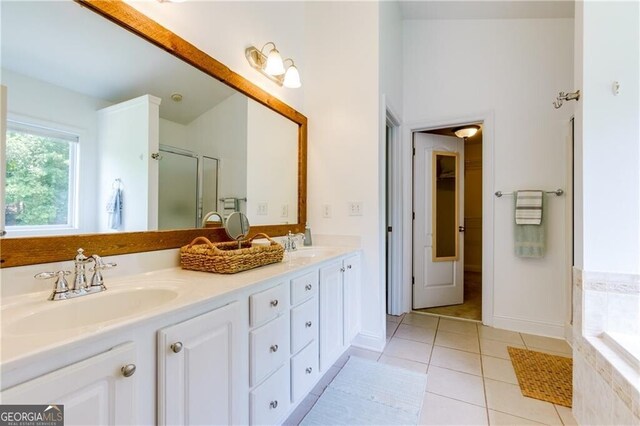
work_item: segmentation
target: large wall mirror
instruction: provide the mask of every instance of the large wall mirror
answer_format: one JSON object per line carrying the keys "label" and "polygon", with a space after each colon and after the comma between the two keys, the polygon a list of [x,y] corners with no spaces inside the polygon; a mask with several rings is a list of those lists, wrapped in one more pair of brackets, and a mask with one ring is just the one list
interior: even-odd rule
{"label": "large wall mirror", "polygon": [[[85,1],[2,2],[1,80],[6,96],[6,176],[2,184],[6,192],[2,209],[7,233],[2,240],[3,267],[65,259],[67,254],[46,254],[48,246],[94,245],[103,255],[168,248],[186,244],[191,236],[208,232],[221,237],[215,230],[199,229],[208,212],[219,211],[224,218],[236,210],[247,214],[252,225],[273,235],[300,230],[306,218],[306,118],[122,2]],[[32,256],[20,252],[32,248]],[[150,247],[148,241],[161,242]]]}
{"label": "large wall mirror", "polygon": [[433,249],[432,261],[449,261],[458,259],[459,234],[458,229],[459,167],[459,153],[451,152],[433,151],[432,156],[433,187],[432,191]]}

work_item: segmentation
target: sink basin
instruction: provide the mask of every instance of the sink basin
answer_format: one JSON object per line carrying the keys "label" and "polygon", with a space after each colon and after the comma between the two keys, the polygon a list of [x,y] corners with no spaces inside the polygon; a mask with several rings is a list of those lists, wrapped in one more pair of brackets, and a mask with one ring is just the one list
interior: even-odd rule
{"label": "sink basin", "polygon": [[59,331],[63,329],[74,329],[107,322],[147,311],[163,305],[175,299],[178,295],[178,290],[169,288],[141,287],[109,289],[104,292],[62,301],[50,301],[40,304],[41,308],[26,309],[17,307],[3,310],[2,314],[3,326],[3,331],[15,335],[21,335],[47,333]]}
{"label": "sink basin", "polygon": [[330,247],[303,247],[298,249],[292,253],[292,259],[301,258],[313,258],[321,256],[329,256],[337,253],[337,249]]}

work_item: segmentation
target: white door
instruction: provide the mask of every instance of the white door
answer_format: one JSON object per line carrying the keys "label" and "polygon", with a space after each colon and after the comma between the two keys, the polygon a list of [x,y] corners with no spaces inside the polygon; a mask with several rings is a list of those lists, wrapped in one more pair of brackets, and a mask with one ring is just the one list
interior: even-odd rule
{"label": "white door", "polygon": [[[135,365],[135,349],[133,343],[127,343],[100,354],[47,374],[4,391],[1,395],[1,404],[27,404],[64,405],[64,425],[136,425],[135,392],[136,374],[128,374]],[[122,370],[125,366],[129,367],[126,378]]]}
{"label": "white door", "polygon": [[413,264],[414,274],[413,309],[459,304],[463,303],[463,283],[464,179],[464,142],[461,138],[421,133],[414,133],[414,225]]}
{"label": "white door", "polygon": [[246,423],[246,418],[236,417],[244,411],[236,396],[242,391],[240,382],[239,369],[248,367],[242,363],[243,358],[240,353],[239,340],[240,307],[236,302],[170,327],[158,331],[158,424],[163,425],[224,425]]}
{"label": "white door", "polygon": [[343,306],[343,270],[342,262],[336,261],[320,269],[320,290],[319,294],[320,312],[319,330],[320,338],[320,367],[321,371],[326,371],[337,359],[343,352],[344,315]]}

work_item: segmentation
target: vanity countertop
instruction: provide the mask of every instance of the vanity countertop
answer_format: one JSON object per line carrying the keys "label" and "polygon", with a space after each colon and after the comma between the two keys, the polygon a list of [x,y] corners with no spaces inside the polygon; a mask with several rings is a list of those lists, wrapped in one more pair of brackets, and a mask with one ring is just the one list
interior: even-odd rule
{"label": "vanity countertop", "polygon": [[[311,267],[351,253],[356,253],[360,249],[349,247],[314,247],[287,254],[282,262],[231,275],[216,274],[184,270],[177,267],[110,279],[106,277],[107,291],[64,301],[47,301],[50,291],[37,292],[25,295],[3,298],[1,310],[0,342],[1,346],[0,361],[3,370],[17,368],[35,357],[39,358],[44,353],[73,345],[89,337],[97,338],[132,325],[138,326],[148,321],[159,318],[165,315],[198,306],[251,288],[267,281]],[[113,309],[127,313],[113,319]]]}

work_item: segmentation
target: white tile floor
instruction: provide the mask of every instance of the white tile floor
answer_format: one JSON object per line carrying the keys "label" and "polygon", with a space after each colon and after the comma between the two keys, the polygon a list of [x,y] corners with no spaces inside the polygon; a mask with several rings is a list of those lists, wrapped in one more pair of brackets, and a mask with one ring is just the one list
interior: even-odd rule
{"label": "white tile floor", "polygon": [[522,396],[507,351],[507,346],[526,348],[571,357],[571,347],[563,340],[495,329],[473,322],[410,313],[401,317],[387,317],[387,333],[388,343],[383,353],[351,348],[329,371],[284,424],[296,426],[313,406],[326,387],[345,364],[349,356],[358,356],[428,374],[427,385],[420,421],[420,425],[534,425],[538,424],[559,425],[576,425],[569,408]]}

